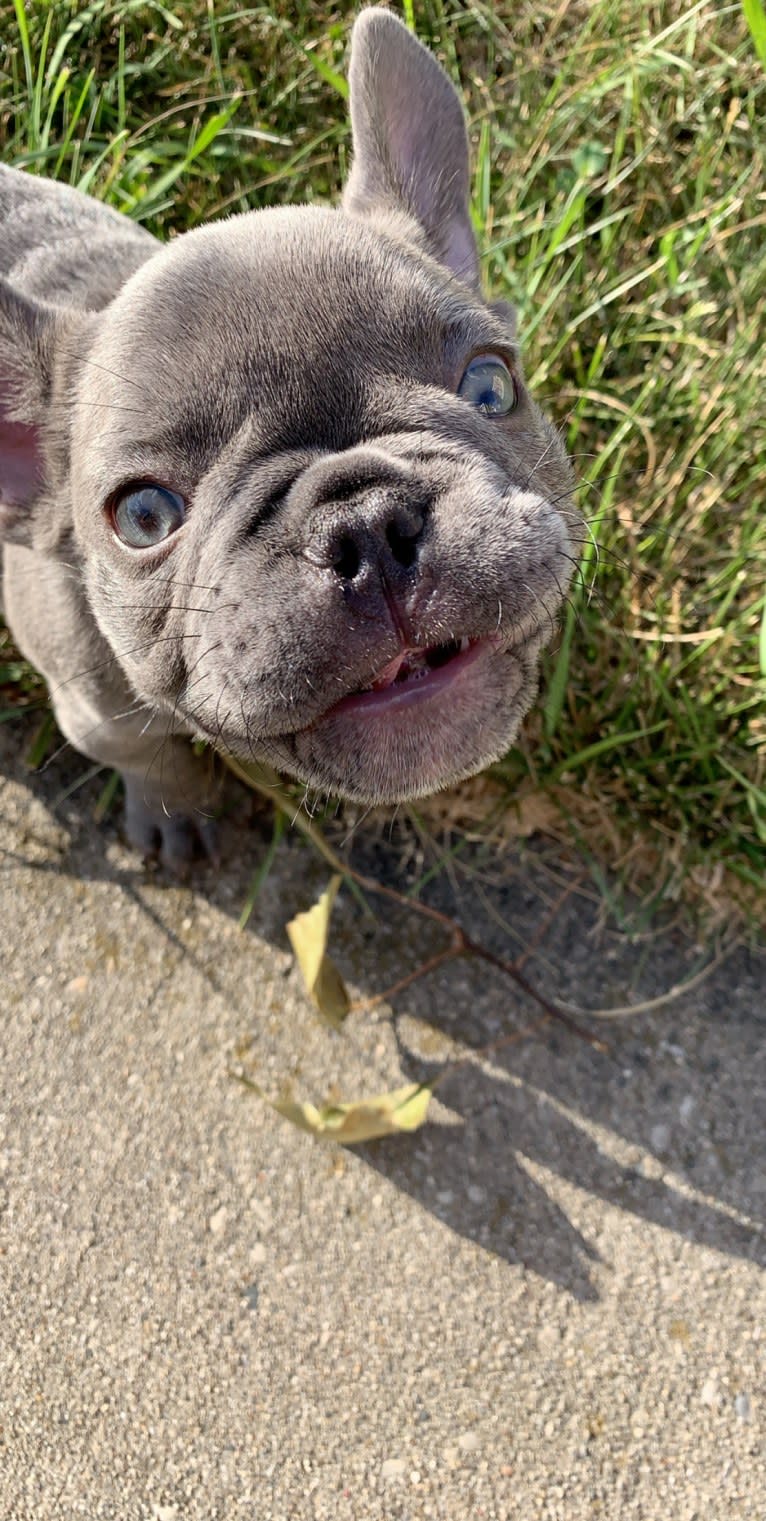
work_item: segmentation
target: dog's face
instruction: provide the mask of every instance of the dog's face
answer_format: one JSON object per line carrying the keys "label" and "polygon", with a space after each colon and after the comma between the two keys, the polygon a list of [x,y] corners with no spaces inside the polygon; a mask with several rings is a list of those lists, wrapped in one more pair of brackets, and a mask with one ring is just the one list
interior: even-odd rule
{"label": "dog's face", "polygon": [[83,373],[76,417],[73,486],[77,531],[95,615],[141,696],[162,705],[172,702],[196,731],[246,759],[255,752],[317,787],[368,801],[413,797],[474,772],[507,748],[534,693],[536,664],[572,567],[564,518],[570,476],[556,438],[525,395],[511,329],[433,260],[345,213],[306,209],[248,215],[180,240],[145,266],[109,312]]}
{"label": "dog's face", "polygon": [[261,757],[319,789],[369,802],[415,798],[475,772],[506,750],[535,694],[539,651],[549,637],[572,569],[570,469],[558,437],[525,392],[511,317],[482,301],[468,210],[465,135],[457,97],[434,61],[387,12],[369,11],[356,26],[351,79],[356,162],[341,211],[301,208],[247,214],[181,237],[146,263],[90,327],[86,360],[78,368],[71,434],[71,497],[75,538],[95,618],[140,698],[186,720],[193,731],[245,759]]}

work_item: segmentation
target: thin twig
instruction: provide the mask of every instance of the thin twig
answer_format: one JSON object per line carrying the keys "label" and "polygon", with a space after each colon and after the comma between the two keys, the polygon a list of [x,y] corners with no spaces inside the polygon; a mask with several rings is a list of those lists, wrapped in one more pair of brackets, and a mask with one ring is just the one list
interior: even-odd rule
{"label": "thin twig", "polygon": [[480,1047],[472,1047],[460,1057],[446,1063],[438,1074],[428,1084],[432,1091],[458,1070],[467,1065],[474,1065],[477,1059],[483,1060],[493,1055],[499,1050],[518,1043],[536,1034],[552,1021],[553,1015],[546,1013],[530,1024],[498,1038]]}
{"label": "thin twig", "polygon": [[515,959],[515,964],[517,971],[521,972],[526,963],[538,949],[544,940],[567,899],[579,888],[585,878],[581,874],[565,887],[553,904],[532,938],[526,945],[524,950]]}
{"label": "thin twig", "polygon": [[462,948],[451,946],[426,960],[414,970],[386,989],[374,995],[351,1004],[349,1013],[367,1012],[385,1002],[389,1002],[409,986],[444,963],[455,959],[463,953]]}
{"label": "thin twig", "polygon": [[505,960],[469,938],[464,937],[467,951],[485,961],[512,979],[528,997],[534,1000],[552,1018],[564,1025],[570,1032],[586,1042],[599,1052],[606,1053],[609,1049],[606,1043],[580,1026],[571,1016],[540,993],[526,977],[518,971],[514,963]]}
{"label": "thin twig", "polygon": [[[296,815],[294,800],[284,787],[277,773],[264,765],[246,766],[231,756],[226,756],[227,763],[235,774],[248,785],[258,791],[289,817],[292,823],[306,836],[335,872],[361,887],[363,891],[387,897],[410,913],[414,912],[440,925],[449,932],[452,941],[449,950],[437,957],[440,961],[463,955],[477,957],[507,976],[552,1019],[560,1023],[573,1034],[602,1053],[608,1049],[604,1042],[578,1025],[574,1019],[540,993],[517,968],[515,964],[501,958],[470,938],[456,920],[440,910],[414,899],[351,868],[328,844],[319,828],[299,810]],[[404,986],[431,968],[428,962],[423,967],[409,976]],[[378,1002],[391,994],[391,990],[378,996]]]}
{"label": "thin twig", "polygon": [[581,1009],[575,1006],[565,1005],[565,1008],[580,1016],[602,1020],[616,1020],[634,1015],[655,1011],[702,984],[712,973],[718,969],[744,941],[738,936],[733,939],[699,971],[686,980],[676,984],[664,993],[655,997],[635,1004],[601,1009]]}

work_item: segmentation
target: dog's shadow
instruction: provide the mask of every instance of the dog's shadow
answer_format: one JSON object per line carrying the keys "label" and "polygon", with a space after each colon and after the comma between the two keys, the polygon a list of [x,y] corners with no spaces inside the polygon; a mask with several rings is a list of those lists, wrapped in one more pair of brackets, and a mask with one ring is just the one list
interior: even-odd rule
{"label": "dog's shadow", "polygon": [[[476,962],[456,961],[410,987],[395,1002],[394,1024],[404,1081],[431,1081],[444,1071],[431,1049],[444,1035],[468,1050],[494,1044],[489,1059],[468,1060],[445,1076],[437,1089],[453,1123],[426,1126],[417,1136],[370,1143],[356,1153],[455,1233],[482,1249],[543,1276],[581,1300],[598,1299],[600,1274],[609,1270],[609,1230],[596,1199],[687,1241],[766,1264],[765,1220],[752,1201],[762,1193],[758,1155],[762,1134],[762,981],[757,961],[742,948],[697,991],[649,1014],[597,1028],[610,1047],[601,1054],[562,1027],[549,1024],[530,1039],[504,1045],[502,1037],[540,1015],[511,984]],[[674,985],[689,972],[682,947],[668,939],[636,945],[614,930],[595,931],[599,908],[592,893],[573,893],[554,918],[544,941],[544,960],[528,967],[548,997],[594,1004],[608,972],[608,1001],[621,1002]],[[431,899],[498,955],[514,956],[501,924],[511,924],[517,937],[531,939],[546,912],[536,879],[541,870],[550,890],[548,867],[532,852],[474,890],[470,874],[451,886],[445,874],[438,875]],[[70,844],[57,863],[22,844],[0,855],[0,871],[19,863],[54,874],[110,878],[220,993],[219,979],[145,898],[143,868],[115,871],[105,852],[92,850],[94,786],[91,782],[66,800]],[[439,926],[422,926],[408,948],[388,922],[380,936],[359,913],[346,918],[341,957],[363,997],[391,984],[445,941]],[[194,878],[195,891],[238,918],[247,891],[247,873],[235,852],[250,802],[238,796],[224,873],[205,868]],[[25,781],[56,815],[56,800],[85,764],[66,755],[43,773],[24,774]],[[362,838],[356,864],[394,886],[402,854]],[[284,949],[284,920],[303,903],[283,911],[272,892],[271,905],[257,904],[249,929]],[[0,730],[0,774],[20,776],[19,748]],[[103,827],[107,841],[117,830],[116,815]],[[272,869],[280,877],[279,854]]]}

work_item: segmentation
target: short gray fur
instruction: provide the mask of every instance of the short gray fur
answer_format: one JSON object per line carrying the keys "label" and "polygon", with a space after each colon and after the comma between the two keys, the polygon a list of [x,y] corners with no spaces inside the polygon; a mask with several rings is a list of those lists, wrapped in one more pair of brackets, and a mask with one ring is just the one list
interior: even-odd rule
{"label": "short gray fur", "polygon": [[[364,10],[354,26],[350,71],[354,162],[340,209],[290,206],[226,218],[162,245],[127,219],[71,189],[7,168],[0,168],[0,507],[6,617],[22,651],[46,676],[60,729],[80,751],[123,772],[129,838],[177,867],[200,839],[210,845],[211,772],[188,743],[196,735],[244,759],[262,758],[314,788],[372,803],[421,796],[475,772],[505,752],[536,693],[539,651],[550,637],[572,570],[578,533],[569,463],[559,437],[523,388],[512,312],[483,300],[468,204],[469,169],[466,130],[458,95],[437,62],[387,10]],[[482,641],[482,655],[439,700],[384,718],[330,711],[345,696],[367,688],[398,654],[468,639]],[[183,528],[158,548],[136,551],[118,540],[108,506],[126,484],[149,480],[171,486],[189,505]],[[487,417],[456,394],[466,363],[483,351],[507,356],[520,385],[519,404],[508,418]],[[338,572],[338,545],[352,542],[359,564],[354,575]],[[407,556],[391,549],[405,537]]]}

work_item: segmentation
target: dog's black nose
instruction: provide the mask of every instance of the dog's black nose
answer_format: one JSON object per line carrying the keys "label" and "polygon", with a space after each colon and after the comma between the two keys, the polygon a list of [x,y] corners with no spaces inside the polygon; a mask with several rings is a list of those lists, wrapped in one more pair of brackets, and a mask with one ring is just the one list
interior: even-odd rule
{"label": "dog's black nose", "polygon": [[415,565],[425,524],[427,495],[407,464],[388,459],[382,452],[358,449],[330,460],[322,460],[308,469],[292,491],[293,505],[301,510],[304,553],[313,564],[333,570],[342,582],[358,583],[371,573],[382,572],[395,579]]}
{"label": "dog's black nose", "polygon": [[370,570],[385,570],[388,565],[409,570],[417,558],[418,545],[424,526],[424,516],[417,506],[400,498],[387,487],[374,489],[342,504],[339,510],[333,510],[334,504],[328,503],[328,516],[326,522],[316,525],[308,547],[309,556],[333,569],[340,580],[352,582]]}

